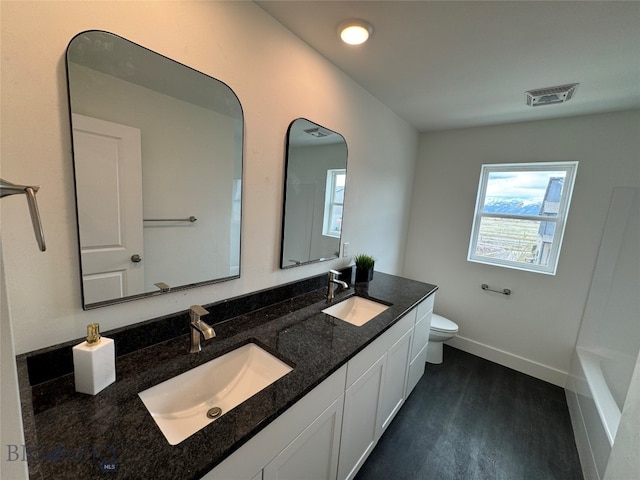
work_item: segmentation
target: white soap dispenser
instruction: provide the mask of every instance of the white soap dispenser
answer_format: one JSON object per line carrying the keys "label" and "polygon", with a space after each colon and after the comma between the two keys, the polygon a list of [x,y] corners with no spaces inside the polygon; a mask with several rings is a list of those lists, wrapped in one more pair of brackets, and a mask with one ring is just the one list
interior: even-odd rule
{"label": "white soap dispenser", "polygon": [[99,324],[95,323],[87,325],[87,337],[86,341],[73,347],[73,358],[75,378],[75,388],[77,392],[94,395],[102,390],[115,381],[115,353],[114,342],[112,339],[101,337],[99,330]]}

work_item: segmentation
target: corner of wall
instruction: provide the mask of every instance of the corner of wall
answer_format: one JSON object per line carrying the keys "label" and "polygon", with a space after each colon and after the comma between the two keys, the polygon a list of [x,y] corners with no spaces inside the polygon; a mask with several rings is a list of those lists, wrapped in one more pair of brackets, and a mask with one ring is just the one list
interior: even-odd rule
{"label": "corner of wall", "polygon": [[[0,239],[0,335],[1,369],[0,376],[2,380],[0,401],[2,405],[0,423],[1,448],[8,454],[2,456],[0,463],[0,477],[15,480],[28,479],[27,462],[22,459],[24,440],[15,357],[12,330],[10,320],[3,259],[2,244]],[[15,451],[11,448],[15,446]]]}

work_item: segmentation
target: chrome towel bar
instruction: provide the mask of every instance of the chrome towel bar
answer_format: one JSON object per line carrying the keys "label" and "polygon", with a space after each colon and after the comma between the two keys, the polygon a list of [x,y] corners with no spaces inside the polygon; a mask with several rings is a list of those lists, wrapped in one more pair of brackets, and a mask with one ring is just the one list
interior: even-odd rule
{"label": "chrome towel bar", "polygon": [[511,290],[507,288],[500,290],[491,289],[487,284],[482,284],[481,287],[484,290],[502,294],[507,295],[511,295]]}
{"label": "chrome towel bar", "polygon": [[197,221],[197,219],[194,215],[186,218],[180,218],[158,219],[143,219],[143,221],[150,222],[192,222],[192,223]]}
{"label": "chrome towel bar", "polygon": [[36,194],[40,187],[38,186],[31,186],[17,185],[2,179],[0,179],[0,198],[7,196],[18,194],[24,194],[26,195],[32,223],[37,242],[40,250],[44,252],[46,250],[46,246],[39,212],[36,199]]}

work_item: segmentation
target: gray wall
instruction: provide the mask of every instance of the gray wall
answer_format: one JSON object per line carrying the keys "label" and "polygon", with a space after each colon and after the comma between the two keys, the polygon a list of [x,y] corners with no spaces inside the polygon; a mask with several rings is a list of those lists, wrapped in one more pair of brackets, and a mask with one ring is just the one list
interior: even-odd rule
{"label": "gray wall", "polygon": [[[480,128],[474,128],[421,134],[420,139],[404,271],[407,277],[428,281],[433,279],[440,287],[434,310],[459,324],[459,336],[450,344],[559,385],[564,385],[584,309],[613,187],[640,185],[639,136],[640,115],[638,111],[625,112]],[[579,160],[576,181],[557,272],[555,276],[520,271],[469,262],[466,260],[481,164],[486,163],[504,163]],[[514,293],[510,297],[481,291],[482,282],[496,288],[510,288]]]}

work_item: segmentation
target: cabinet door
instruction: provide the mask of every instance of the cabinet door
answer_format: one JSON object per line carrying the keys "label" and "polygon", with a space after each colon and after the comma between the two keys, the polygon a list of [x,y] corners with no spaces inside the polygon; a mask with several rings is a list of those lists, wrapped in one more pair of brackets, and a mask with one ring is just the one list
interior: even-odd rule
{"label": "cabinet door", "polygon": [[358,379],[346,390],[338,471],[338,479],[343,480],[351,480],[355,475],[374,447],[380,435],[379,421],[375,420],[379,417],[379,401],[382,391],[385,368],[386,353],[384,354]]}
{"label": "cabinet door", "polygon": [[427,345],[430,332],[431,322],[431,317],[432,315],[430,311],[428,314],[423,317],[419,319],[415,326],[414,336],[413,343],[411,351],[411,360],[415,359],[420,351]]}
{"label": "cabinet door", "polygon": [[407,384],[405,398],[409,396],[423,375],[425,371],[426,364],[427,344],[423,348],[410,363]]}
{"label": "cabinet door", "polygon": [[381,431],[385,431],[404,401],[407,376],[408,372],[412,331],[410,330],[391,347],[387,354],[386,367],[383,386],[383,390],[380,405],[380,414],[377,419],[380,424]]}
{"label": "cabinet door", "polygon": [[337,475],[337,468],[344,399],[344,395],[341,395],[313,422],[263,469],[263,480],[335,480]]}

